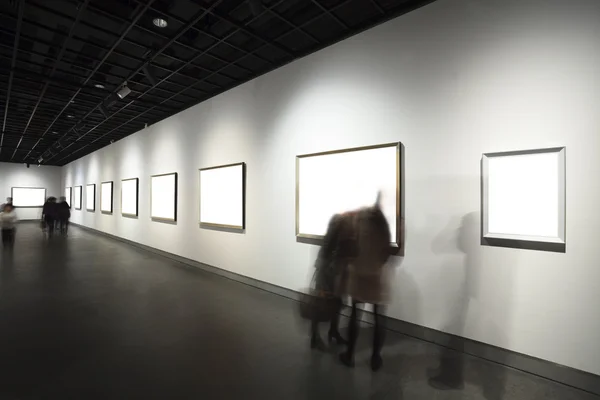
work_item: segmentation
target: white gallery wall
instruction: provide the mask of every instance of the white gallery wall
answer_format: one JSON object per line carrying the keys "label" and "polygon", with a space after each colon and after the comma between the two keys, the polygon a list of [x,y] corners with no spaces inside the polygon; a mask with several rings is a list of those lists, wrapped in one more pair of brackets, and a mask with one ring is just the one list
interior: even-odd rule
{"label": "white gallery wall", "polygon": [[[58,197],[64,195],[64,189],[61,185],[61,167],[43,166],[39,167],[32,165],[28,169],[24,164],[8,163],[0,163],[0,203],[4,203],[6,198],[11,196],[11,187],[29,187],[46,188],[46,197],[53,196]],[[16,210],[20,220],[33,220],[41,218],[42,208],[20,208]]]}
{"label": "white gallery wall", "polygon": [[[600,111],[600,3],[594,0],[441,0],[272,72],[63,167],[63,187],[114,180],[114,215],[73,210],[73,221],[118,236],[286,288],[298,289],[307,285],[318,248],[295,241],[295,155],[400,141],[405,145],[405,189],[406,257],[396,258],[395,299],[387,312],[393,317],[456,334],[600,375],[600,295],[600,212]],[[482,153],[551,147],[566,146],[567,171],[566,254],[480,246],[480,164]],[[247,169],[246,227],[244,234],[199,228],[198,169],[245,161]],[[177,172],[179,185],[177,224],[154,222],[150,219],[150,175]],[[125,218],[120,215],[121,179],[140,178],[139,218]]]}

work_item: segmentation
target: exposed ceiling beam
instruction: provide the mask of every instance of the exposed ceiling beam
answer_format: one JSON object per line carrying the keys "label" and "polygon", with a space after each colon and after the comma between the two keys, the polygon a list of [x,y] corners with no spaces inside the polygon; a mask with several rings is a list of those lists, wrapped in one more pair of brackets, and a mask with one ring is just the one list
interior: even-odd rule
{"label": "exposed ceiling beam", "polygon": [[[76,27],[80,20],[90,0],[84,0],[82,4],[79,5],[78,11],[75,19],[72,24],[67,37],[64,41],[60,51],[56,58],[52,69],[47,78],[52,78],[64,54],[69,41],[73,35]],[[25,135],[47,90],[50,82],[47,79],[41,91],[38,99],[32,111],[24,129],[21,137],[11,158],[12,161]]]}
{"label": "exposed ceiling beam", "polygon": [[8,87],[5,106],[5,110],[3,118],[2,134],[0,138],[0,155],[2,151],[2,147],[4,140],[4,133],[6,129],[10,100],[12,85],[14,74],[14,70],[16,63],[22,24],[25,0],[20,0],[18,6],[18,17],[14,42],[12,59],[11,62],[11,71],[9,76]]}
{"label": "exposed ceiling beam", "polygon": [[[71,98],[64,106],[60,113],[58,114],[50,124],[42,136],[43,137],[52,127],[56,122],[60,116],[77,96],[95,74],[98,71],[105,61],[138,21],[145,13],[155,0],[149,0],[144,7],[139,6],[136,8],[142,8],[136,15],[131,22],[114,43],[94,69],[88,76],[81,86]],[[55,143],[59,142],[63,138],[73,129],[71,128],[59,139]],[[30,152],[34,150],[40,142],[41,137],[32,148]],[[87,116],[94,112],[97,107],[96,105],[86,116]],[[78,121],[77,124],[81,124],[85,117]],[[25,158],[29,156],[28,152]]]}

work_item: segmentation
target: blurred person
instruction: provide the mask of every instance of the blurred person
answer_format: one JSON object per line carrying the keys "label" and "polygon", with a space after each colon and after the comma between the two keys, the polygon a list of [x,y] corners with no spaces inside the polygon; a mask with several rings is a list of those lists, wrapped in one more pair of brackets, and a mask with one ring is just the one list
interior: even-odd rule
{"label": "blurred person", "polygon": [[6,200],[6,202],[0,205],[0,212],[2,212],[3,211],[5,206],[9,204],[12,205],[13,201],[12,197],[7,197]]}
{"label": "blurred person", "polygon": [[356,255],[349,264],[348,270],[347,293],[352,298],[352,310],[349,325],[349,334],[347,351],[340,355],[341,362],[350,367],[354,367],[354,354],[359,331],[358,313],[357,306],[362,303],[368,303],[373,305],[374,322],[373,349],[372,347],[371,367],[374,372],[382,367],[383,361],[381,355],[385,333],[383,321],[384,304],[388,303],[390,291],[386,265],[390,254],[390,248],[391,236],[388,223],[380,207],[380,194],[374,206],[360,209],[355,214],[353,223],[356,240]]}
{"label": "blurred person", "polygon": [[60,201],[57,205],[58,228],[60,229],[60,233],[66,236],[68,233],[68,228],[70,216],[70,207],[66,200],[66,197],[60,196]]}
{"label": "blurred person", "polygon": [[3,210],[0,214],[0,224],[2,232],[2,239],[3,247],[7,249],[11,249],[14,247],[16,224],[18,221],[17,215],[12,204],[8,203],[4,205]]}
{"label": "blurred person", "polygon": [[55,197],[51,196],[47,200],[43,207],[42,214],[42,221],[46,228],[49,236],[53,235],[56,226],[56,222],[58,219],[58,209]]}
{"label": "blurred person", "polygon": [[[333,304],[328,335],[328,339],[330,343],[335,340],[337,344],[348,344],[339,332],[339,324],[340,312],[343,306],[342,296],[348,260],[352,249],[351,242],[351,224],[352,218],[350,214],[336,214],[330,220],[324,240],[323,245],[319,251],[315,265],[315,289],[321,293],[325,293]],[[325,348],[324,344],[319,333],[319,320],[313,319],[311,326],[311,348]]]}

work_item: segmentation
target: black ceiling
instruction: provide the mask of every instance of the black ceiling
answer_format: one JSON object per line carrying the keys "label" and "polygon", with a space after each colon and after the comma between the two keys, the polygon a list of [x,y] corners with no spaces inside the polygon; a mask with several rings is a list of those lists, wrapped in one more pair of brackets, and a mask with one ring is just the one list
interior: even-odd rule
{"label": "black ceiling", "polygon": [[[154,123],[291,61],[379,23],[417,8],[434,0],[21,0],[0,0],[0,111],[2,127],[0,142],[0,161],[52,165],[64,165]],[[115,95],[125,81],[132,92],[122,100]],[[152,23],[157,16],[167,21],[168,27],[160,28]]]}

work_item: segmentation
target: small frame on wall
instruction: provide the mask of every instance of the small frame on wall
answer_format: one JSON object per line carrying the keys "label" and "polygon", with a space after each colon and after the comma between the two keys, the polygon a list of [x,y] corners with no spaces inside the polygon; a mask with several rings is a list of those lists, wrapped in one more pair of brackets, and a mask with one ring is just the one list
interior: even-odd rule
{"label": "small frame on wall", "polygon": [[64,195],[68,205],[70,209],[72,206],[72,187],[66,187],[65,189],[65,193]]}
{"label": "small frame on wall", "polygon": [[236,230],[245,230],[245,163],[241,163],[231,164],[200,169],[200,227],[221,228]]}
{"label": "small frame on wall", "polygon": [[330,151],[296,156],[296,235],[299,241],[321,242],[326,232],[330,220],[333,215],[366,206],[373,206],[380,192],[382,210],[389,224],[392,241],[390,244],[392,253],[403,253],[403,165],[403,145],[399,142],[386,144]]}
{"label": "small frame on wall", "polygon": [[24,187],[12,187],[11,192],[12,202],[13,206],[20,208],[36,208],[43,207],[46,200],[46,188]]}
{"label": "small frame on wall", "polygon": [[82,186],[75,186],[74,188],[73,197],[73,201],[74,207],[77,211],[82,209]]}
{"label": "small frame on wall", "polygon": [[137,218],[138,216],[139,192],[139,178],[132,178],[130,179],[126,179],[121,181],[121,214],[126,217]]}
{"label": "small frame on wall", "polygon": [[96,185],[94,184],[88,184],[86,187],[86,210],[90,212],[95,212],[95,205]]}
{"label": "small frame on wall", "polygon": [[482,202],[481,229],[482,236],[481,241],[483,245],[561,252],[566,252],[566,240],[565,147],[483,154],[481,165],[481,196]]}
{"label": "small frame on wall", "polygon": [[106,214],[113,214],[113,181],[106,182],[101,182],[101,213]]}
{"label": "small frame on wall", "polygon": [[164,174],[151,176],[151,196],[150,200],[151,210],[151,219],[158,222],[177,222],[177,193],[178,189],[177,184],[177,173],[170,173],[168,174]]}

